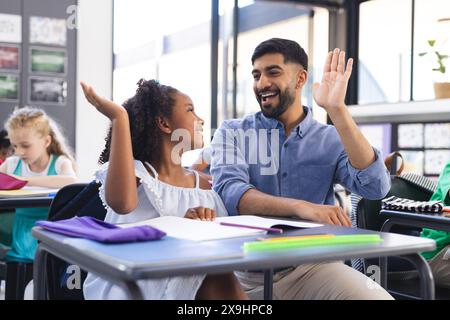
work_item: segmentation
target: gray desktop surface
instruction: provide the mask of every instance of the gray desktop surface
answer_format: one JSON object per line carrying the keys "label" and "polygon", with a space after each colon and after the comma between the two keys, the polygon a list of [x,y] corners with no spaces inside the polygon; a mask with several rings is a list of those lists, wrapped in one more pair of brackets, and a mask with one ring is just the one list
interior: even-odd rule
{"label": "gray desktop surface", "polygon": [[[433,240],[396,234],[379,233],[384,241],[377,244],[325,246],[243,254],[241,247],[245,241],[255,241],[259,237],[236,238],[203,242],[194,242],[167,237],[163,240],[156,241],[122,244],[104,244],[97,242],[60,235],[35,227],[32,234],[42,242],[46,250],[71,263],[77,264],[83,269],[111,279],[130,280],[171,276],[210,273],[221,273],[236,270],[269,269],[309,263],[338,260],[346,260],[358,257],[368,258],[373,257],[410,254],[434,250],[436,245]],[[378,233],[372,231],[333,226],[322,227],[302,230],[288,231],[283,235],[332,234],[347,234]]]}

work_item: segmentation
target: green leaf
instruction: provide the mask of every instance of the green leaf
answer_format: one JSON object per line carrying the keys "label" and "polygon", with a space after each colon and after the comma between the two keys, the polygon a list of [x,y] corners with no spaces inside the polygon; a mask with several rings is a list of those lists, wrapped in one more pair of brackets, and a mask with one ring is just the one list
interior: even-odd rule
{"label": "green leaf", "polygon": [[438,68],[433,68],[432,71],[435,71],[445,74],[446,69],[445,66],[441,66]]}
{"label": "green leaf", "polygon": [[430,47],[433,47],[435,44],[436,40],[428,40],[428,43]]}
{"label": "green leaf", "polygon": [[428,52],[423,52],[418,54],[420,55],[418,56],[422,57],[426,55],[427,53]]}

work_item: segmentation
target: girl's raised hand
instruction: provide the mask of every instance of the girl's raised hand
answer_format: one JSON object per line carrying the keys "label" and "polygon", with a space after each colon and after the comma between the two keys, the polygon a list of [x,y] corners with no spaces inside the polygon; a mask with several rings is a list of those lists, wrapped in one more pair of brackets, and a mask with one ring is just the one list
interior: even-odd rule
{"label": "girl's raised hand", "polygon": [[108,99],[98,96],[92,87],[83,82],[79,82],[82,88],[86,98],[90,104],[92,104],[96,109],[107,117],[111,120],[118,118],[121,115],[125,113],[126,115],[126,110],[121,106]]}

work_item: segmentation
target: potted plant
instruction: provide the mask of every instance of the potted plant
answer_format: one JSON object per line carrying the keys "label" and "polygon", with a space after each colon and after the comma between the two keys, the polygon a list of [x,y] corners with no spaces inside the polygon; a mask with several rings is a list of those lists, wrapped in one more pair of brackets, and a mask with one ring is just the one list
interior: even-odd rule
{"label": "potted plant", "polygon": [[[445,54],[440,53],[436,48],[436,40],[428,40],[428,44],[430,47],[430,51],[419,53],[419,56],[423,57],[428,54],[433,54],[436,58],[437,66],[432,69],[433,71],[438,72],[442,79],[445,77],[446,71],[445,60],[449,58],[449,56]],[[450,82],[435,82],[434,87],[435,95],[436,99],[450,98]]]}

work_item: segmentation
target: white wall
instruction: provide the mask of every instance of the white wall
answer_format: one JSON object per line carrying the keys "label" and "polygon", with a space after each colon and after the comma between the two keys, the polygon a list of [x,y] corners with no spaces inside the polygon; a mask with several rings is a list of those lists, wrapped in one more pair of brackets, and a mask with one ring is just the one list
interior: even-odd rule
{"label": "white wall", "polygon": [[[111,98],[112,94],[112,29],[113,25],[112,10],[112,0],[78,0],[77,63],[77,83],[82,80],[92,86],[100,95]],[[98,167],[97,162],[100,153],[103,149],[105,136],[110,122],[85,100],[81,87],[78,84],[77,91],[76,122],[76,156],[79,178],[83,181],[90,181],[94,172]]]}

